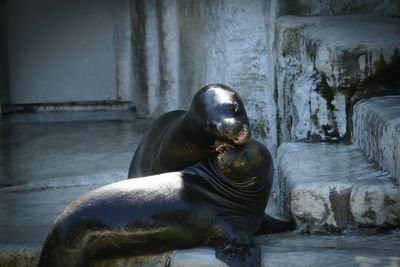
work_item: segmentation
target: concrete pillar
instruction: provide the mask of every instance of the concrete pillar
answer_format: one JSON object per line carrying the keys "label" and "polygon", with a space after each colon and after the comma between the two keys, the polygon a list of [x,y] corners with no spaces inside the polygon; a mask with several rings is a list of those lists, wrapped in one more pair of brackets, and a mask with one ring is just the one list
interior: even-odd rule
{"label": "concrete pillar", "polygon": [[116,55],[117,87],[117,100],[124,101],[133,101],[132,66],[132,36],[131,13],[131,0],[112,0],[112,17],[114,32],[114,47]]}

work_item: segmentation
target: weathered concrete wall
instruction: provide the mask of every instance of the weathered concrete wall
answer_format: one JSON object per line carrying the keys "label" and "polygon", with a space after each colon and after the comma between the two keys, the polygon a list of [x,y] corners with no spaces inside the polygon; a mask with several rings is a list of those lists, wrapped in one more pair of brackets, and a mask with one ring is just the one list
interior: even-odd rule
{"label": "weathered concrete wall", "polygon": [[140,114],[148,116],[156,116],[170,110],[179,108],[178,102],[180,101],[179,96],[179,28],[177,22],[177,1],[158,1],[152,0],[148,1],[142,0],[132,2],[133,37],[134,55],[133,80],[135,91],[134,102]]}
{"label": "weathered concrete wall", "polygon": [[274,36],[276,5],[275,1],[264,1],[260,0],[242,1],[229,0],[219,1],[181,1],[177,0],[147,1],[134,1],[132,5],[134,54],[134,72],[135,103],[140,113],[147,116],[157,116],[165,112],[178,108],[187,109],[195,92],[203,86],[210,83],[224,83],[236,90],[242,97],[252,123],[254,136],[264,142],[274,153],[276,148],[275,102],[273,98],[274,84],[274,56],[272,47]]}
{"label": "weathered concrete wall", "polygon": [[400,15],[400,2],[397,0],[388,0],[384,1],[380,0],[286,0],[282,1],[280,14],[285,15],[285,14],[298,15],[338,15],[361,14],[392,15]]}
{"label": "weathered concrete wall", "polygon": [[208,15],[208,30],[207,35],[208,39],[207,76],[206,82],[221,82],[232,86],[242,97],[250,119],[251,120],[254,137],[262,141],[275,153],[276,143],[276,109],[273,96],[274,88],[274,52],[272,48],[274,37],[275,15],[276,6],[274,1],[253,0],[249,1],[231,1],[210,1]]}
{"label": "weathered concrete wall", "polygon": [[117,100],[126,101],[131,101],[133,97],[132,71],[132,37],[131,10],[131,0],[112,0],[112,11],[113,33],[116,68],[116,80]]}
{"label": "weathered concrete wall", "polygon": [[207,81],[207,69],[211,67],[207,63],[208,52],[210,48],[208,41],[208,14],[209,10],[206,1],[179,1],[179,15],[178,19],[179,27],[179,45],[180,49],[179,70],[180,84],[179,82],[180,96],[182,99],[181,108],[188,108],[191,99],[198,89],[205,85],[205,81]]}

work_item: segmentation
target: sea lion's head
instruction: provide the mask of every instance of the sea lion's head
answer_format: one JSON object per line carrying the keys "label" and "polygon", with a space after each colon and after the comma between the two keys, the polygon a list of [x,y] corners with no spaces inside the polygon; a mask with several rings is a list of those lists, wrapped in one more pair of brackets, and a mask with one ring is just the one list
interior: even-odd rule
{"label": "sea lion's head", "polygon": [[219,168],[227,178],[237,183],[253,181],[256,183],[263,182],[264,179],[273,175],[273,163],[272,158],[268,150],[264,145],[253,139],[250,139],[246,145],[237,148],[233,150],[227,150],[219,154],[217,160]]}
{"label": "sea lion's head", "polygon": [[194,97],[189,110],[187,114],[193,129],[201,134],[203,141],[211,143],[217,151],[223,151],[247,143],[251,136],[247,114],[240,96],[233,90],[226,85],[218,84],[210,84],[200,89]]}

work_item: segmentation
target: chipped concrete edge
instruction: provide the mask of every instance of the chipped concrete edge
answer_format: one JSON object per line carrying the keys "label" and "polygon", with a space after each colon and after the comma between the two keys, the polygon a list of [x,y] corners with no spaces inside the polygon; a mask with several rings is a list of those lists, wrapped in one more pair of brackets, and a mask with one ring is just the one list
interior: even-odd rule
{"label": "chipped concrete edge", "polygon": [[[102,260],[95,263],[94,267],[108,267],[113,266],[136,267],[142,266],[163,267],[180,267],[189,266],[204,267],[208,266],[225,267],[228,265],[215,258],[215,253],[213,249],[208,247],[198,247],[198,248],[178,250],[170,251],[158,254],[154,254],[123,258]],[[0,245],[0,266],[5,267],[16,267],[20,266],[29,267],[36,267],[38,263],[41,251],[41,247],[30,247],[7,245]]]}

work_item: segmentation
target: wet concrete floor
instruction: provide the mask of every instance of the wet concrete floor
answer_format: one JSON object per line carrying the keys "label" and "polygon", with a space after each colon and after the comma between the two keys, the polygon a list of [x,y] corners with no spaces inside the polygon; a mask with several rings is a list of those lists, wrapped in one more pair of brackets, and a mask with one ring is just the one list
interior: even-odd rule
{"label": "wet concrete floor", "polygon": [[0,244],[39,245],[43,242],[51,224],[60,212],[76,197],[96,187],[119,180],[126,179],[130,160],[144,132],[152,121],[143,119],[124,119],[120,120],[113,118],[109,120],[94,119],[96,120],[55,121],[51,119],[43,122],[36,122],[32,119],[27,122],[4,122],[0,124]]}

